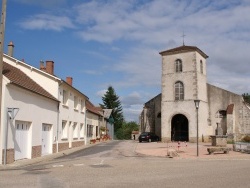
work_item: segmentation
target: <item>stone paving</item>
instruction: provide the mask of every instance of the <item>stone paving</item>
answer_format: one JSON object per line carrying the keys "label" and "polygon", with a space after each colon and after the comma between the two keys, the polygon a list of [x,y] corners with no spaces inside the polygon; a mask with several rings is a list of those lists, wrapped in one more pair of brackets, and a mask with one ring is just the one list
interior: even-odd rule
{"label": "stone paving", "polygon": [[[181,142],[178,145],[178,142],[162,143],[164,142],[150,142],[152,143],[144,142],[140,143],[131,139],[130,144],[134,145],[133,152],[140,155],[170,158],[168,155],[168,150],[175,150],[178,156],[171,158],[174,159],[204,159],[219,160],[223,159],[228,160],[250,160],[250,154],[239,152],[233,151],[233,145],[229,144],[226,146],[230,148],[229,154],[225,154],[220,152],[209,155],[207,149],[208,147],[212,147],[210,143],[199,143],[198,147],[199,155],[197,158],[197,143]],[[74,148],[57,153],[45,156],[32,159],[28,159],[16,161],[14,163],[6,165],[0,165],[0,170],[4,170],[4,169],[20,167],[41,162],[72,153],[72,152],[94,146],[90,143],[90,145],[79,147]]]}
{"label": "stone paving", "polygon": [[159,142],[150,142],[152,143],[144,142],[141,143],[138,143],[136,147],[135,152],[142,155],[152,156],[165,157],[169,157],[168,155],[168,151],[171,150],[175,150],[179,156],[172,158],[177,159],[249,159],[250,161],[250,154],[239,152],[233,151],[233,145],[231,144],[227,144],[227,147],[231,148],[228,154],[224,154],[223,152],[219,152],[209,155],[209,154],[206,148],[211,147],[211,143],[199,143],[198,146],[198,158],[197,155],[197,143],[181,142],[180,143],[176,142],[165,143]]}

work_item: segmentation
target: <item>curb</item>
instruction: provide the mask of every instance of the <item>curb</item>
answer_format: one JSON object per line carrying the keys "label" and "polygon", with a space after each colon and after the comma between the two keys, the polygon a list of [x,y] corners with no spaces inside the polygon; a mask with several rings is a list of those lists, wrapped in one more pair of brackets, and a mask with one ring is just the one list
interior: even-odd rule
{"label": "curb", "polygon": [[77,151],[86,149],[91,147],[95,145],[97,145],[101,143],[105,143],[108,141],[105,141],[101,142],[97,142],[94,144],[90,144],[73,148],[72,148],[58,152],[59,153],[54,153],[39,157],[35,158],[29,159],[18,160],[13,163],[4,165],[0,165],[0,171],[10,169],[18,169],[24,167],[26,167],[30,165],[36,164],[47,161],[52,160],[59,157],[63,156],[68,155]]}

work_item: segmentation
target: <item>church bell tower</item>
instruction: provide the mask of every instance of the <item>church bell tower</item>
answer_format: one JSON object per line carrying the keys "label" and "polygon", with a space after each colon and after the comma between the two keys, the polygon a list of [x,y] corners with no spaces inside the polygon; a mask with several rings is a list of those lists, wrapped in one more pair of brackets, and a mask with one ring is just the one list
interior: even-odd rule
{"label": "church bell tower", "polygon": [[[161,134],[162,141],[186,141],[195,142],[197,131],[197,114],[199,119],[199,139],[206,139],[206,131],[208,124],[208,109],[207,88],[206,65],[206,60],[208,57],[205,53],[195,46],[188,46],[182,45],[182,46],[164,51],[160,52],[162,59],[162,79],[161,83],[162,89],[161,114]],[[199,113],[197,113],[194,103],[194,100],[200,100]]]}

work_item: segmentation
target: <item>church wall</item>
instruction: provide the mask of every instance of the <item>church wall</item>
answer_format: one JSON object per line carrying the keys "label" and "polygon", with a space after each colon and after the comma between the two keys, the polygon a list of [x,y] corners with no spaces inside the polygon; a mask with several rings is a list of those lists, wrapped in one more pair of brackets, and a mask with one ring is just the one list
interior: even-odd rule
{"label": "church wall", "polygon": [[[175,82],[179,81],[183,82],[185,90],[185,99],[192,99],[195,86],[193,84],[194,68],[191,62],[192,62],[195,57],[195,53],[193,52],[188,52],[186,53],[182,53],[181,56],[178,54],[176,54],[168,56],[163,56],[162,69],[162,100],[165,101],[173,101],[174,99],[174,86]],[[175,62],[178,58],[182,60],[183,67],[183,71],[181,72],[176,73],[175,70]]]}
{"label": "church wall", "polygon": [[154,108],[155,106],[155,112],[154,114],[155,118],[155,122],[154,127],[155,125],[154,131],[155,129],[155,134],[159,136],[160,138],[161,136],[161,94],[158,95],[158,96],[154,98],[154,104],[155,102]]}
{"label": "church wall", "polygon": [[225,90],[209,84],[207,84],[208,92],[208,96],[210,112],[210,119],[211,125],[213,129],[213,133],[215,133],[215,130],[217,126],[216,123],[220,123],[219,124],[223,123],[224,119],[222,118],[217,118],[215,113],[219,110],[227,110],[228,105],[233,104],[234,104],[233,114],[227,114],[226,121],[227,119],[226,126],[226,130],[225,132],[226,134],[235,136],[236,139],[240,139],[243,135],[248,134],[250,134],[250,110],[246,107],[244,103],[243,104],[242,96],[239,95]]}
{"label": "church wall", "polygon": [[239,114],[240,125],[238,135],[236,135],[236,139],[240,140],[241,139],[246,135],[250,136],[250,105],[249,105],[245,103],[242,103],[244,104],[240,107]]}
{"label": "church wall", "polygon": [[[162,103],[162,114],[164,114],[164,116],[162,116],[162,124],[164,124],[164,126],[162,126],[162,141],[170,141],[171,139],[171,121],[174,115],[180,114],[184,115],[188,119],[189,133],[189,141],[192,142],[196,142],[197,138],[197,112],[193,100],[189,100],[191,101],[182,101],[174,102]],[[208,117],[207,105],[208,104],[201,101],[200,104],[198,112],[198,127],[199,141],[202,141],[207,142],[209,138],[208,129],[208,125],[207,121]]]}
{"label": "church wall", "polygon": [[161,134],[161,94],[158,95],[146,103],[145,102],[144,108],[141,114],[141,125],[140,132],[153,132],[159,136],[160,138]]}
{"label": "church wall", "polygon": [[[208,113],[206,81],[206,59],[196,52],[187,52],[165,56],[162,57],[162,141],[171,141],[171,121],[174,115],[181,114],[187,117],[189,124],[189,142],[195,142],[197,138],[197,122],[196,109],[194,103],[194,99],[200,99],[199,118],[199,141],[207,140],[209,136],[207,132],[209,128],[208,127],[207,118],[208,120]],[[181,81],[184,85],[184,100],[180,101],[175,101],[174,91],[174,85],[176,81]],[[180,58],[182,61],[183,68],[182,72],[175,72],[175,61]],[[203,73],[200,72],[200,61],[204,62],[203,63]]]}
{"label": "church wall", "polygon": [[[142,114],[144,123],[142,123],[146,130],[154,132],[160,136],[163,142],[170,141],[171,139],[171,123],[173,117],[178,114],[184,115],[188,121],[188,134],[190,142],[196,142],[197,136],[197,111],[194,104],[194,100],[200,100],[200,105],[198,111],[198,117],[199,141],[210,142],[210,136],[214,135],[218,124],[223,130],[223,134],[227,134],[233,138],[240,139],[246,134],[250,135],[250,106],[245,105],[240,95],[230,92],[207,83],[206,71],[206,61],[207,55],[197,48],[182,45],[182,46],[159,53],[162,55],[162,94],[157,96],[146,103]],[[175,100],[175,83],[178,81],[182,81],[184,88],[184,99]],[[178,58],[182,61],[182,71],[176,72],[175,67],[175,63]],[[229,104],[232,108],[229,114],[229,111],[226,116],[218,116],[218,111],[221,110],[227,111],[227,110]],[[179,119],[175,119],[175,128],[179,128]],[[181,116],[175,116],[181,120],[185,121],[184,126],[186,126],[186,119]],[[173,134],[172,137],[177,138],[173,136],[176,130],[173,130]],[[158,116],[161,111],[161,118]]]}

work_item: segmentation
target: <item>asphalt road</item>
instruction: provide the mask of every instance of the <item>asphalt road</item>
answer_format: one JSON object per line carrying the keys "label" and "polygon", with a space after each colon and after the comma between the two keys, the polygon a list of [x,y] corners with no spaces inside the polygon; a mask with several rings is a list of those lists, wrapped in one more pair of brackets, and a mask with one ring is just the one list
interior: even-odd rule
{"label": "asphalt road", "polygon": [[250,178],[249,174],[250,168],[250,160],[210,160],[206,159],[202,160],[187,160],[189,159],[174,160],[169,158],[140,156],[134,152],[137,143],[130,141],[111,141],[113,142],[101,143],[77,152],[47,161],[41,162],[23,167],[14,169],[6,169],[0,171],[0,188],[9,187],[7,188],[15,187],[22,188],[37,187],[41,188],[54,187],[66,188],[77,187],[96,188],[100,187],[111,188],[117,188],[122,187],[126,188],[169,187],[243,187],[249,187],[250,183]]}

